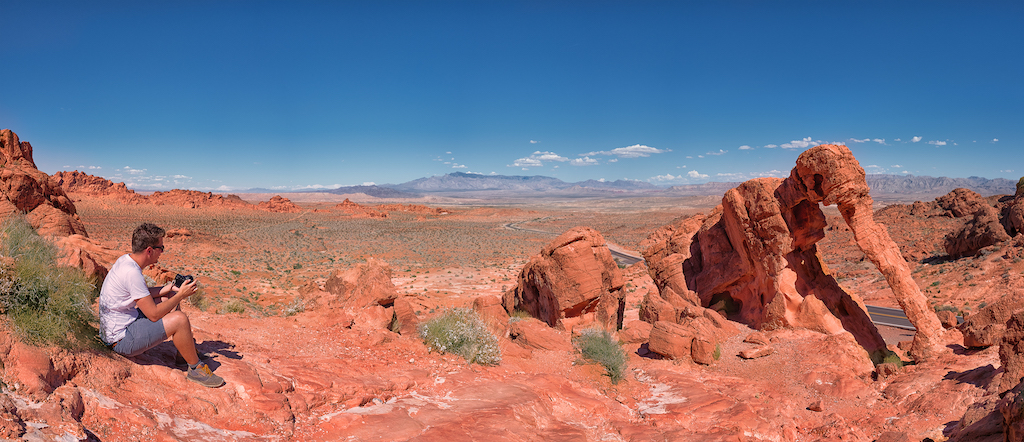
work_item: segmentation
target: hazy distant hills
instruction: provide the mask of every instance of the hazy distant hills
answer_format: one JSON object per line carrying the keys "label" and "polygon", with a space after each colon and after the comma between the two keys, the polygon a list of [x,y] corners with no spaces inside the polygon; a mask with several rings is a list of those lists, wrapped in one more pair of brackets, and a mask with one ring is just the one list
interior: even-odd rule
{"label": "hazy distant hills", "polygon": [[902,175],[894,175],[877,174],[866,176],[866,180],[873,194],[931,194],[935,193],[944,194],[956,188],[966,188],[974,191],[984,196],[1003,194],[1014,194],[1016,190],[1016,182],[1002,178],[990,179],[979,177],[957,178]]}
{"label": "hazy distant hills", "polygon": [[[712,182],[699,184],[664,187],[641,181],[627,180],[604,181],[592,180],[570,183],[557,178],[537,175],[531,176],[483,175],[457,172],[444,175],[421,178],[404,183],[363,186],[349,186],[327,190],[308,190],[308,192],[322,192],[336,194],[351,194],[360,193],[379,198],[411,198],[427,194],[476,194],[498,197],[502,195],[520,195],[540,192],[549,194],[591,196],[600,194],[686,196],[721,195],[741,183],[735,182]],[[1002,178],[988,179],[979,177],[957,178],[904,175],[890,175],[876,174],[865,176],[874,196],[896,195],[917,196],[923,198],[939,196],[959,187],[973,190],[985,196],[1015,193],[1016,182]],[[281,192],[267,189],[248,189],[248,193],[270,193]]]}

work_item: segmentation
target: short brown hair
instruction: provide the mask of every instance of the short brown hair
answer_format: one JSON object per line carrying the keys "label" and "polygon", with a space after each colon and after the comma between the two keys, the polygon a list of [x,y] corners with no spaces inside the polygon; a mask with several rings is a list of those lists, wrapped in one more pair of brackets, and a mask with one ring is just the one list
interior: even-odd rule
{"label": "short brown hair", "polygon": [[151,223],[143,223],[135,229],[132,238],[132,253],[139,253],[150,247],[154,247],[158,245],[160,239],[165,236],[165,230]]}

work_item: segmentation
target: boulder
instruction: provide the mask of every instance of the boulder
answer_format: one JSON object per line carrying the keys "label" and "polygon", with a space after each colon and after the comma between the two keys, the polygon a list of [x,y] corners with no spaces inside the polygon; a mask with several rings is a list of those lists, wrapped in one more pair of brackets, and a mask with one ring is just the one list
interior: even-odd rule
{"label": "boulder", "polygon": [[658,321],[653,324],[650,334],[648,346],[648,350],[658,354],[668,359],[688,359],[692,358],[692,344],[694,340],[694,332],[689,328],[673,322],[663,321]]}
{"label": "boulder", "polygon": [[999,392],[1005,392],[1017,386],[1024,378],[1024,311],[1019,311],[1012,314],[1006,323],[999,349],[999,358],[1003,371],[1000,381]]}
{"label": "boulder", "polygon": [[513,321],[510,326],[509,335],[513,342],[524,348],[530,349],[564,351],[570,351],[572,347],[570,340],[565,333],[550,327],[545,323],[537,319],[531,318]]}
{"label": "boulder", "polygon": [[[519,274],[517,286],[505,293],[502,303],[507,313],[522,310],[554,327],[564,328],[562,322],[565,318],[577,318],[591,313],[599,326],[607,330],[621,329],[625,305],[623,287],[624,281],[621,271],[614,261],[603,237],[596,231],[587,227],[577,227],[562,234],[541,250],[540,254],[533,256]],[[574,321],[574,325],[583,325],[578,321]]]}
{"label": "boulder", "polygon": [[509,325],[510,317],[501,304],[502,298],[497,296],[480,296],[473,299],[473,308],[479,315],[481,319],[492,333],[496,336],[501,337],[507,336],[509,332]]}
{"label": "boulder", "polygon": [[1003,222],[1006,233],[1011,236],[1015,236],[1024,231],[1024,195],[1018,190],[1018,195],[1008,203],[1004,210]]}
{"label": "boulder", "polygon": [[390,266],[386,262],[370,257],[366,262],[358,264],[350,269],[337,271],[329,277],[325,283],[324,289],[334,297],[328,300],[328,305],[339,307],[354,307],[358,308],[378,305],[387,307],[392,305],[398,296],[397,291],[391,279],[392,274]]}
{"label": "boulder", "polygon": [[[691,358],[696,363],[704,365],[713,365],[717,359],[716,356],[716,350],[718,347],[716,343],[700,337],[694,337],[691,346]],[[720,358],[720,349],[718,355]]]}
{"label": "boulder", "polygon": [[965,224],[959,231],[949,233],[944,240],[944,248],[949,256],[957,258],[977,254],[982,248],[1005,241],[1010,239],[999,219],[997,210],[989,206],[984,206],[975,213],[973,219]]}
{"label": "boulder", "polygon": [[999,344],[1005,331],[1007,322],[1014,313],[1024,310],[1024,294],[1018,290],[1009,295],[1001,297],[998,301],[988,305],[967,317],[958,327],[963,336],[963,345],[967,347],[987,347]]}
{"label": "boulder", "polygon": [[971,216],[986,207],[991,207],[981,195],[971,190],[963,188],[956,188],[947,194],[940,197],[935,200],[939,207],[946,211],[948,215],[955,217],[962,217]]}

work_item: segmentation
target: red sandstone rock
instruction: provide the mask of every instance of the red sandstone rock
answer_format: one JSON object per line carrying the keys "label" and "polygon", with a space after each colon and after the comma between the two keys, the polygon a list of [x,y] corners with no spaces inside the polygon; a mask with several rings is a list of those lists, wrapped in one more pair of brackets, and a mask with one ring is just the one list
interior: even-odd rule
{"label": "red sandstone rock", "polygon": [[410,336],[416,336],[420,322],[419,316],[415,313],[416,307],[411,301],[409,297],[399,297],[394,300],[393,308],[394,310],[394,316],[395,324],[391,331],[396,331],[403,335]]}
{"label": "red sandstone rock", "polygon": [[57,182],[47,175],[37,169],[32,156],[32,146],[27,142],[20,142],[16,134],[8,129],[2,129],[0,133],[0,218],[5,218],[13,213],[27,213],[27,219],[40,235],[49,236],[65,236],[75,234],[87,235],[85,228],[78,215],[74,205]]}
{"label": "red sandstone rock", "polygon": [[956,313],[952,311],[948,310],[937,311],[936,313],[939,320],[943,327],[947,329],[955,327],[958,325],[958,321]]}
{"label": "red sandstone rock", "polygon": [[447,209],[439,208],[432,208],[424,205],[412,204],[402,205],[404,204],[384,204],[376,206],[378,210],[386,212],[393,212],[391,211],[414,213],[424,215],[431,215],[440,216],[447,215],[451,212]]}
{"label": "red sandstone rock", "polygon": [[289,200],[278,195],[276,195],[268,201],[258,203],[256,207],[261,210],[279,213],[298,213],[303,212],[301,208]]}
{"label": "red sandstone rock", "polygon": [[999,356],[1003,371],[998,391],[1003,392],[1010,390],[1019,384],[1024,380],[1024,311],[1019,311],[1012,314],[1006,323],[999,349]]}
{"label": "red sandstone rock", "polygon": [[501,304],[501,298],[496,296],[481,296],[474,298],[473,309],[477,312],[492,334],[499,337],[504,337],[508,335],[509,331],[509,323],[510,317]]}
{"label": "red sandstone rock", "polygon": [[983,197],[977,193],[968,189],[962,188],[957,188],[947,194],[936,199],[935,202],[941,208],[945,210],[953,217],[961,217],[970,216],[987,207],[991,207]]}
{"label": "red sandstone rock", "polygon": [[327,303],[332,306],[361,308],[374,305],[389,306],[393,304],[398,296],[394,285],[391,279],[391,269],[385,262],[374,258],[369,258],[365,263],[361,263],[350,269],[335,272],[327,280],[324,287],[326,291],[335,297]]}
{"label": "red sandstone rock", "polygon": [[75,235],[59,238],[54,241],[60,251],[57,263],[70,267],[82,269],[87,276],[102,280],[106,275],[108,270],[122,253],[107,248],[81,235]]}
{"label": "red sandstone rock", "polygon": [[1005,210],[1004,221],[1004,226],[1007,233],[1012,236],[1015,236],[1024,231],[1024,193],[1018,192],[1018,194],[1014,199],[1010,201]]}
{"label": "red sandstone rock", "polygon": [[774,348],[770,346],[761,346],[756,348],[751,349],[747,349],[740,351],[739,356],[744,359],[753,359],[768,356],[774,352]]}
{"label": "red sandstone rock", "polygon": [[999,219],[997,210],[989,206],[984,206],[974,214],[973,219],[965,224],[963,228],[946,236],[944,246],[947,253],[953,257],[960,257],[974,255],[983,248],[1010,239]]}
{"label": "red sandstone rock", "polygon": [[214,194],[211,192],[203,192],[192,190],[173,189],[165,192],[157,191],[150,195],[147,199],[149,203],[157,205],[166,205],[180,207],[189,209],[208,208],[241,209],[253,209],[253,205],[244,201],[236,195],[229,195],[225,196]]}
{"label": "red sandstone rock", "polygon": [[141,204],[147,202],[147,198],[127,188],[124,182],[116,183],[101,177],[91,175],[77,171],[60,171],[51,176],[69,195],[111,198],[126,204]]}
{"label": "red sandstone rock", "polygon": [[337,204],[334,208],[349,216],[356,218],[369,218],[384,219],[388,218],[388,213],[383,211],[378,211],[351,201],[347,198],[341,203]]}
{"label": "red sandstone rock", "polygon": [[542,321],[532,318],[516,320],[510,324],[509,335],[513,342],[527,349],[532,349],[562,351],[570,351],[572,347],[570,340],[565,333],[550,327]]}
{"label": "red sandstone rock", "polygon": [[617,330],[621,328],[624,308],[623,277],[600,233],[587,227],[576,227],[559,236],[545,247],[524,266],[518,278],[518,285],[504,294],[503,305],[507,312],[523,309],[553,327],[562,326],[563,319],[574,318],[593,313],[600,326],[608,330]]}
{"label": "red sandstone rock", "polygon": [[1005,331],[1006,323],[1015,312],[1024,311],[1024,293],[1018,290],[1008,295],[1003,297],[966,318],[963,324],[959,324],[959,329],[962,333],[964,340],[963,344],[968,347],[986,347],[1000,344]]}
{"label": "red sandstone rock", "polygon": [[694,337],[694,338],[691,344],[691,357],[694,362],[704,365],[712,365],[717,360],[715,356],[716,350],[716,343],[700,337]]}
{"label": "red sandstone rock", "polygon": [[[648,295],[641,311],[641,318],[647,320],[665,320],[686,304],[710,307],[720,306],[731,319],[768,330],[783,327],[803,327],[826,333],[837,333],[848,329],[869,352],[884,351],[885,344],[867,315],[862,301],[841,288],[821,261],[815,243],[824,237],[825,218],[811,192],[806,190],[798,172],[802,168],[812,175],[817,171],[831,175],[839,182],[854,182],[859,178],[865,198],[867,193],[862,171],[851,155],[843,156],[840,146],[820,146],[805,152],[788,180],[765,178],[748,181],[727,192],[721,205],[710,214],[682,220],[651,235],[642,245],[651,276],[660,289],[660,300]],[[820,152],[834,152],[839,156],[820,158]]]}

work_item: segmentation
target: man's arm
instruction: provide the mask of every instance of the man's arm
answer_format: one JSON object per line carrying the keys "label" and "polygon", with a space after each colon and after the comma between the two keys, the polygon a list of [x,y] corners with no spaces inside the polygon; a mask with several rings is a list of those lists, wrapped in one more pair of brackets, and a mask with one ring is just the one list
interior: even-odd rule
{"label": "man's arm", "polygon": [[194,294],[197,289],[197,281],[193,280],[183,285],[177,291],[165,301],[158,303],[154,300],[154,296],[160,297],[167,296],[172,290],[170,285],[162,287],[154,287],[150,288],[151,295],[137,300],[136,303],[138,308],[145,314],[147,318],[154,322],[162,318],[176,307],[183,300]]}

